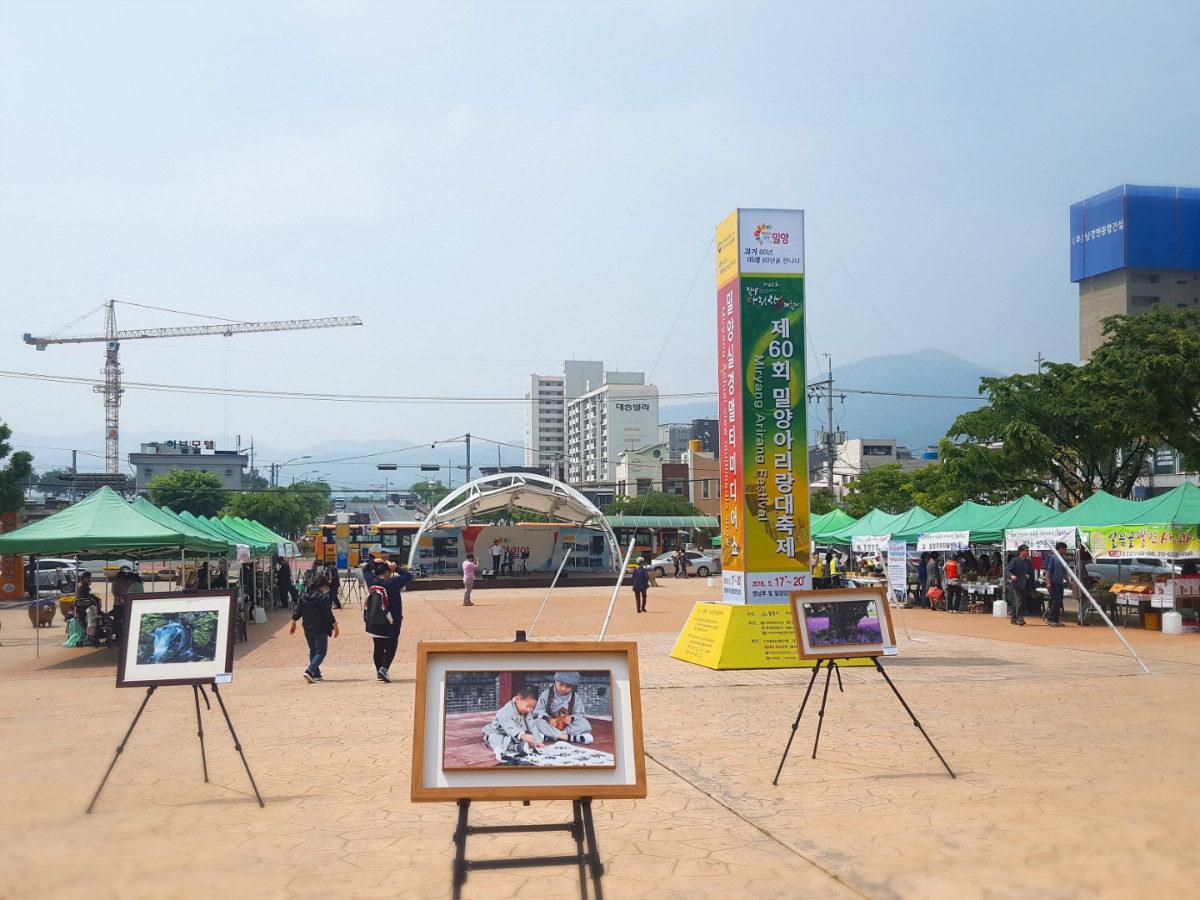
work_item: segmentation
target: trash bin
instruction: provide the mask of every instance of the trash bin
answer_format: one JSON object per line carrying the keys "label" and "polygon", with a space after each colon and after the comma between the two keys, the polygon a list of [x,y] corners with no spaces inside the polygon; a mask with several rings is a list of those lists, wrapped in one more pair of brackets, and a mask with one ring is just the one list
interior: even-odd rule
{"label": "trash bin", "polygon": [[1162,614],[1162,630],[1164,634],[1182,634],[1182,614],[1176,611],[1169,611]]}

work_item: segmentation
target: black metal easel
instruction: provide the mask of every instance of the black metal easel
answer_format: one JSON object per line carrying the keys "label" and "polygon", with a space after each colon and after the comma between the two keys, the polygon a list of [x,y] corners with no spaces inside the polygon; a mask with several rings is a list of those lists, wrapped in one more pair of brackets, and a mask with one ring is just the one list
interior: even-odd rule
{"label": "black metal easel", "polygon": [[[158,688],[151,684],[131,724],[85,813],[91,813],[101,792],[126,745],[150,698]],[[234,742],[235,748],[240,756],[260,807],[265,807],[264,802],[259,792],[229,715],[217,686],[214,682],[210,687],[217,699]],[[199,700],[203,695],[206,708],[211,710],[211,705],[201,685],[192,684],[193,688],[204,778],[205,783],[209,782],[202,721]]]}
{"label": "black metal easel", "polygon": [[[837,669],[839,690],[843,692],[840,669],[835,659],[817,660],[813,668],[810,680],[778,768],[772,783],[777,785],[779,778],[822,663],[825,664],[827,674],[820,709],[818,713],[818,723],[812,756],[815,760],[820,737],[832,673]],[[952,778],[957,778],[889,677],[877,657],[871,660],[875,667],[883,677],[901,704]]]}
{"label": "black metal easel", "polygon": [[[459,817],[454,836],[456,855],[453,867],[453,899],[459,900],[469,871],[527,867],[578,865],[581,897],[588,900],[587,878],[590,870],[596,900],[603,900],[601,881],[603,866],[599,858],[591,807],[592,797],[573,799],[573,822],[529,825],[475,826],[468,825],[469,799],[458,799]],[[576,853],[553,856],[541,856],[479,860],[466,860],[466,839],[469,834],[569,831],[576,842]]]}

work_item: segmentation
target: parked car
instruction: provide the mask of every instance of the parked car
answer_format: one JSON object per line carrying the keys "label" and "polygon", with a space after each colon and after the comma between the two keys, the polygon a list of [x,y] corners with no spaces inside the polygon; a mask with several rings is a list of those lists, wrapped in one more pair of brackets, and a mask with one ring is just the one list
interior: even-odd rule
{"label": "parked car", "polygon": [[1180,575],[1185,559],[1167,560],[1150,557],[1140,557],[1131,559],[1098,559],[1086,565],[1087,574],[1097,578],[1112,581],[1120,581],[1126,578],[1132,573],[1148,573],[1154,576]]}
{"label": "parked car", "polygon": [[[73,591],[83,568],[75,559],[38,558],[36,562],[37,568],[37,586],[39,590],[61,590],[65,592]],[[32,563],[25,563],[25,577],[27,585],[32,582]]]}
{"label": "parked car", "polygon": [[[695,551],[684,551],[689,561],[689,574],[694,574],[702,577],[721,572],[719,557],[714,557]],[[650,567],[660,577],[669,571],[674,572],[673,551],[661,554],[650,562]]]}

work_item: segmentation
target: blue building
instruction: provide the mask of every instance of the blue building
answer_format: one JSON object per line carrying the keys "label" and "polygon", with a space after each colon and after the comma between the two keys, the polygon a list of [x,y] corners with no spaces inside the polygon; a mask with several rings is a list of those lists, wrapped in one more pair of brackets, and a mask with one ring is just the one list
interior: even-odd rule
{"label": "blue building", "polygon": [[1200,189],[1130,185],[1122,185],[1070,206],[1070,253],[1071,281],[1079,284],[1080,310],[1080,360],[1085,362],[1103,341],[1100,320],[1115,314],[1139,314],[1162,302],[1177,308],[1200,307]]}

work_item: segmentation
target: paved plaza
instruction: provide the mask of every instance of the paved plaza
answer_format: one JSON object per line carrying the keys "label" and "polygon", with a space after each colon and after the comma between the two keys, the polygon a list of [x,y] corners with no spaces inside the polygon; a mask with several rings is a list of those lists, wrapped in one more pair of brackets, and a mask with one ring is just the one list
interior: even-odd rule
{"label": "paved plaza", "polygon": [[[1155,674],[1147,677],[1106,627],[1049,629],[1033,617],[1025,629],[988,616],[896,609],[901,654],[887,670],[958,777],[951,779],[874,669],[842,669],[844,693],[831,692],[818,756],[811,759],[816,709],[806,712],[777,787],[771,784],[809,677],[807,670],[714,672],[668,657],[693,602],[718,596],[703,580],[664,579],[649,592],[649,613],[638,616],[628,586],[621,591],[608,635],[638,642],[649,795],[644,801],[596,801],[596,824],[607,898],[1054,898],[1196,896],[1193,837],[1200,833],[1196,747],[1200,745],[1200,635],[1168,636],[1131,627],[1125,633]],[[275,611],[238,646],[233,683],[222,691],[266,806],[259,808],[218,708],[203,714],[210,783],[203,783],[191,689],[167,686],[156,691],[91,815],[85,810],[144,696],[143,689],[114,689],[115,651],[62,648],[63,628],[42,629],[40,655],[24,609],[0,610],[0,898],[430,898],[450,896],[454,803],[412,804],[409,797],[416,645],[419,640],[506,640],[532,623],[545,591],[478,590],[469,609],[452,590],[410,594],[393,685],[376,682],[358,609],[345,610],[319,685],[304,683],[305,641],[287,634],[289,614]],[[467,899],[578,897],[576,870],[568,868],[472,872],[463,891]],[[556,589],[532,639],[594,639],[602,626],[611,588]],[[567,853],[574,847],[567,835],[485,835],[470,839],[470,858]],[[570,803],[477,803],[472,812],[476,824],[528,824],[568,819]]]}

